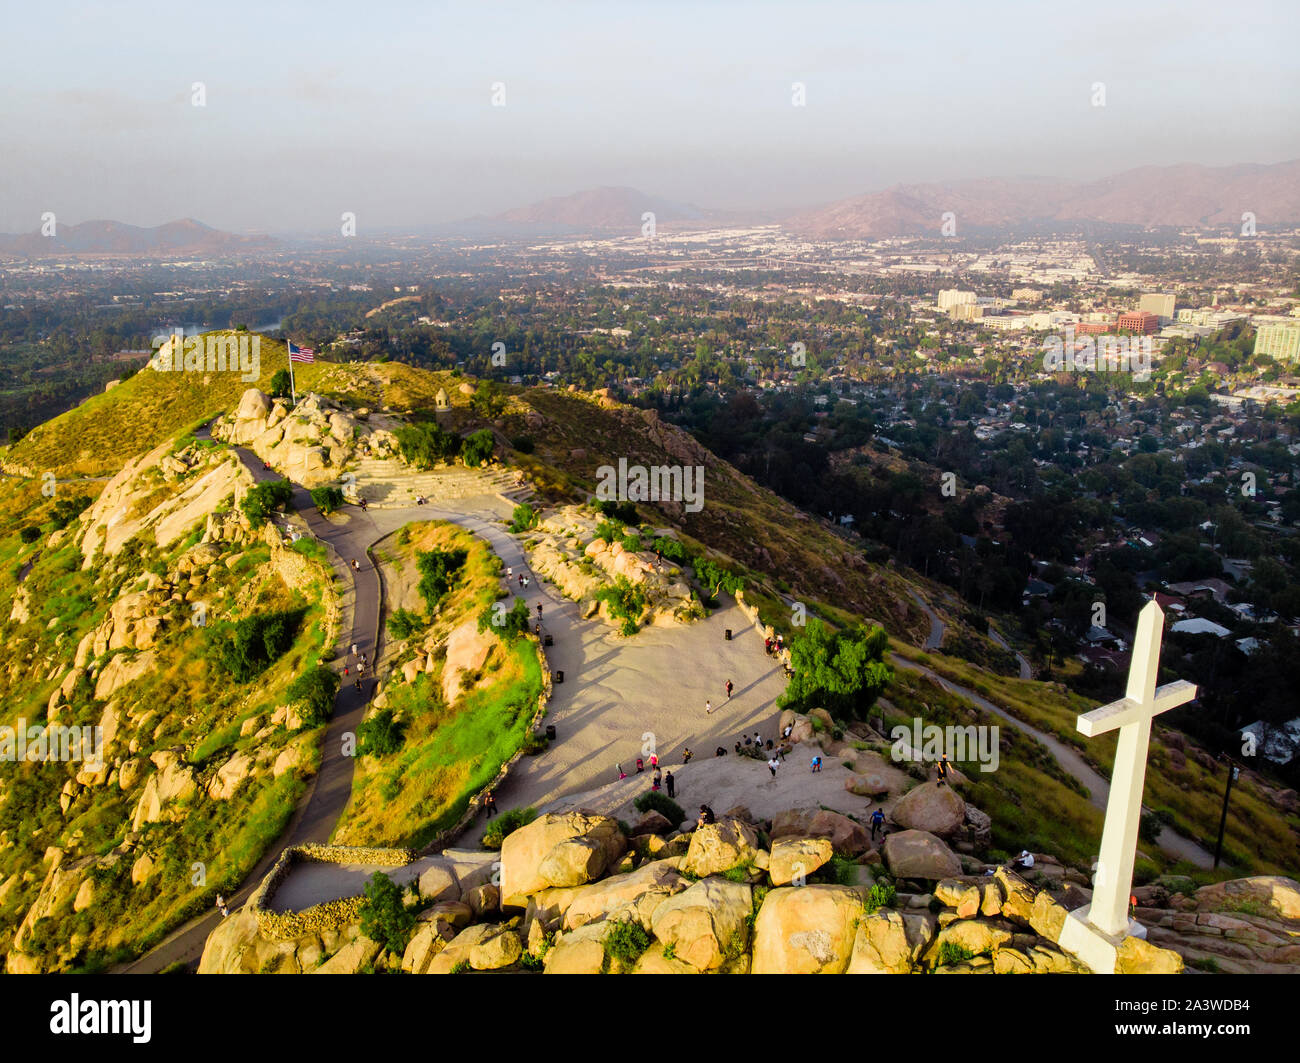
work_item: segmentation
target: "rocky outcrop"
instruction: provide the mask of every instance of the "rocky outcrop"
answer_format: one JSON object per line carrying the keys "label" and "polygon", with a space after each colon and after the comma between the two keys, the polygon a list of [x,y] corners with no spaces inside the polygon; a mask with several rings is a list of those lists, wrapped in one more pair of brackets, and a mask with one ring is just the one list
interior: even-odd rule
{"label": "rocky outcrop", "polygon": [[758,850],[758,835],[753,825],[736,817],[722,817],[716,823],[699,826],[692,834],[689,848],[681,864],[682,872],[700,877],[721,873],[753,862]]}
{"label": "rocky outcrop", "polygon": [[929,832],[914,830],[907,830],[886,836],[883,846],[883,852],[885,863],[894,875],[901,878],[942,879],[956,876],[961,873],[960,860],[939,838]]}
{"label": "rocky outcrop", "polygon": [[773,889],[766,897],[756,920],[752,967],[754,974],[842,973],[847,970],[862,912],[862,897],[856,889],[838,886],[812,885]]}
{"label": "rocky outcrop", "polygon": [[923,831],[942,837],[953,835],[964,825],[966,803],[951,787],[934,782],[917,785],[907,792],[894,806],[890,814],[894,822],[905,829]]}
{"label": "rocky outcrop", "polygon": [[501,896],[503,906],[521,907],[527,906],[527,895],[549,887],[580,886],[597,879],[621,857],[627,846],[616,820],[583,811],[545,814],[507,836],[501,849]]}

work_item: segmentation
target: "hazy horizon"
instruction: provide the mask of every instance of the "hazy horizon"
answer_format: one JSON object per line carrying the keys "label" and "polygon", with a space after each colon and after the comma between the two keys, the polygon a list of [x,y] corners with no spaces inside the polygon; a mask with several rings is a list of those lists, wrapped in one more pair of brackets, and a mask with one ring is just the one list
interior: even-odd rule
{"label": "hazy horizon", "polygon": [[[629,186],[653,196],[729,211],[802,208],[905,183],[1025,176],[1089,180],[1142,166],[1268,164],[1300,158],[1300,74],[1291,54],[1300,11],[1283,3],[1131,5],[1109,0],[1075,12],[1005,2],[979,10],[933,0],[902,6],[821,2],[786,10],[774,4],[496,5],[486,8],[397,4],[358,12],[337,2],[269,8],[239,2],[208,11],[134,2],[110,11],[64,3],[10,13],[10,63],[1,71],[0,136],[9,148],[0,169],[0,232],[31,232],[49,210],[65,225],[106,218],[147,227],[187,216],[230,231],[319,232],[337,229],[341,211],[355,211],[360,231],[437,225],[602,186]],[[806,85],[806,106],[792,106],[792,82]],[[191,105],[193,82],[204,82],[206,107]],[[1094,82],[1105,83],[1106,106],[1092,105]],[[490,102],[496,82],[505,84],[505,107]]]}

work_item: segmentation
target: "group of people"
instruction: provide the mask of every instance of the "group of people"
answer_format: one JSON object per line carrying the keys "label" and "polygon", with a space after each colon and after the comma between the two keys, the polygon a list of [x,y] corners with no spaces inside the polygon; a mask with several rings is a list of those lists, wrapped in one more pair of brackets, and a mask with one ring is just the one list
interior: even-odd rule
{"label": "group of people", "polygon": [[[660,768],[657,754],[650,754],[650,763],[652,774],[651,791],[657,792],[664,788],[669,798],[675,797],[675,779],[671,771],[664,773]],[[644,757],[637,757],[635,768],[636,773],[643,773],[645,769]],[[620,763],[616,763],[616,769],[619,780],[627,779],[628,774]],[[684,755],[684,762],[688,761],[692,755],[688,748]]]}
{"label": "group of people", "polygon": [[784,649],[783,637],[779,632],[773,637],[769,637],[765,638],[765,651],[768,656],[779,655]]}

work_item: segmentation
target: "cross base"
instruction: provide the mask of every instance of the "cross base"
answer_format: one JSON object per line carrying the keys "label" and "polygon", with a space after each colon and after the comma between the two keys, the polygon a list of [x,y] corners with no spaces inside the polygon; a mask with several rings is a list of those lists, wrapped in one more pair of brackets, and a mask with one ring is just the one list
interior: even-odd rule
{"label": "cross base", "polygon": [[1073,954],[1095,973],[1114,974],[1116,969],[1118,950],[1126,937],[1131,936],[1146,939],[1147,929],[1135,920],[1129,920],[1127,933],[1116,935],[1107,934],[1088,920],[1091,904],[1068,914],[1058,938],[1058,943],[1061,948]]}

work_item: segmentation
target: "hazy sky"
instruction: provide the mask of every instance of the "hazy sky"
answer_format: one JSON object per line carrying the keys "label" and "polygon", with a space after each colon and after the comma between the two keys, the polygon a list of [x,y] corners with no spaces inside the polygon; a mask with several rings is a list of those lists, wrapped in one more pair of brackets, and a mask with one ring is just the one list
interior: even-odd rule
{"label": "hazy sky", "polygon": [[[1274,162],[1300,157],[1300,5],[1293,0],[1040,3],[670,2],[290,3],[9,3],[3,18],[6,62],[0,66],[0,231],[32,231],[48,209],[64,224],[102,217],[148,225],[190,215],[220,228],[273,231],[337,229],[341,211],[356,211],[359,229],[454,220],[599,185],[631,185],[649,194],[720,208],[807,205],[907,182],[1025,174],[1091,178],[1146,164]],[[791,106],[794,81],[806,84],[806,107]],[[492,107],[492,83],[505,82],[505,107]],[[1106,107],[1092,106],[1093,82],[1105,83]],[[206,107],[190,104],[195,81],[206,87]]]}

